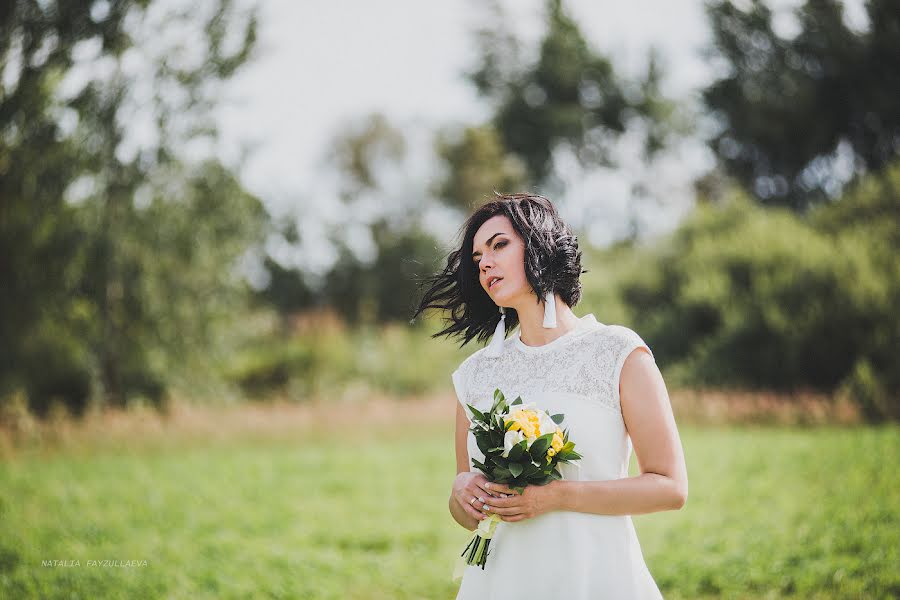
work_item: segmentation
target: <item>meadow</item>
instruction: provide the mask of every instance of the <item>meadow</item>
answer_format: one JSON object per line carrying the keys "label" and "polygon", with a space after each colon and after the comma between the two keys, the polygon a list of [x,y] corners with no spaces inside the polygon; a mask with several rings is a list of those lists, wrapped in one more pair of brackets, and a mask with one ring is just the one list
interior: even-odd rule
{"label": "meadow", "polygon": [[[452,396],[426,404],[387,403],[379,407],[312,408],[230,413],[219,422],[194,417],[194,427],[161,427],[151,419],[133,429],[111,427],[21,447],[0,459],[0,598],[196,598],[453,599],[458,586],[450,578],[454,561],[469,535],[449,517],[447,500],[455,469],[452,445]],[[900,458],[900,429],[895,426],[789,427],[774,425],[681,425],[690,479],[690,496],[683,510],[634,517],[645,559],[666,598],[888,598],[900,596],[900,487],[891,473]]]}

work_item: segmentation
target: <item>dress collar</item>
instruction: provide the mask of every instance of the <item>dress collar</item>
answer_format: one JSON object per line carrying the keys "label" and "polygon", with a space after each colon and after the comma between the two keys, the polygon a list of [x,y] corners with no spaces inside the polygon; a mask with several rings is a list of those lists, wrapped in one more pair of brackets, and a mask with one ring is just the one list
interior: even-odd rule
{"label": "dress collar", "polygon": [[578,319],[578,323],[573,329],[559,337],[545,344],[538,346],[532,346],[526,345],[520,340],[521,330],[520,326],[518,326],[512,339],[512,345],[520,350],[524,352],[537,353],[545,352],[564,344],[568,341],[578,337],[589,331],[593,330],[604,325],[598,322],[593,314],[590,313]]}

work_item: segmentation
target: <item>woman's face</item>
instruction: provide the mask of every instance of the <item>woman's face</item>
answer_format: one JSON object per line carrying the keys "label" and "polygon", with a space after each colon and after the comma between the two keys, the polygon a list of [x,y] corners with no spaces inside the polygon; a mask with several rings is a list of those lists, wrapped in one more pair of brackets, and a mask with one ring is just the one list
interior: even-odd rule
{"label": "woman's face", "polygon": [[529,295],[534,294],[525,276],[524,265],[525,245],[506,215],[497,215],[485,221],[475,234],[473,241],[473,256],[471,257],[478,273],[481,286],[498,306],[514,307],[521,302]]}

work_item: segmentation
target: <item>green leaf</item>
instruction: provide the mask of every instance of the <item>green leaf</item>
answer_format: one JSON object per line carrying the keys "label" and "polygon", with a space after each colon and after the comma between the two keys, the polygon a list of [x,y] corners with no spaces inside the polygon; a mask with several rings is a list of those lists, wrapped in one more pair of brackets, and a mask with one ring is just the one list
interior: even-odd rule
{"label": "green leaf", "polygon": [[522,457],[526,448],[520,443],[514,445],[511,449],[509,454],[508,459],[513,462],[519,461]]}
{"label": "green leaf", "polygon": [[574,451],[568,451],[566,452],[561,452],[557,455],[561,461],[568,462],[580,459],[583,457],[580,454]]}
{"label": "green leaf", "polygon": [[557,425],[561,424],[564,419],[564,414],[556,414],[551,416],[551,418]]}
{"label": "green leaf", "polygon": [[507,468],[499,466],[495,466],[490,473],[494,476],[494,481],[500,481],[509,480],[511,477],[511,472]]}
{"label": "green leaf", "polygon": [[490,436],[480,435],[475,435],[476,443],[479,449],[483,454],[487,455],[493,446],[490,439]]}
{"label": "green leaf", "polygon": [[472,459],[472,466],[480,470],[484,473],[486,474],[490,472],[490,468],[488,466],[481,462],[476,459]]}
{"label": "green leaf", "polygon": [[501,404],[505,404],[505,399],[503,394],[499,388],[496,388],[494,394],[494,399],[492,407],[490,412],[492,413],[496,412],[498,408],[500,408]]}
{"label": "green leaf", "polygon": [[523,404],[523,400],[522,400],[521,396],[518,396],[511,404],[510,406],[514,406],[518,405]]}
{"label": "green leaf", "polygon": [[536,461],[545,461],[545,456],[548,448],[550,447],[554,433],[553,432],[545,434],[537,438],[532,444],[529,450],[531,457]]}
{"label": "green leaf", "polygon": [[515,478],[522,474],[524,470],[523,464],[518,463],[514,462],[509,465],[509,471],[511,475]]}
{"label": "green leaf", "polygon": [[524,470],[522,474],[522,478],[527,478],[531,477],[540,471],[540,468],[530,462],[524,466]]}
{"label": "green leaf", "polygon": [[473,418],[482,421],[488,421],[487,417],[480,411],[469,404],[465,405],[469,408],[473,415]]}

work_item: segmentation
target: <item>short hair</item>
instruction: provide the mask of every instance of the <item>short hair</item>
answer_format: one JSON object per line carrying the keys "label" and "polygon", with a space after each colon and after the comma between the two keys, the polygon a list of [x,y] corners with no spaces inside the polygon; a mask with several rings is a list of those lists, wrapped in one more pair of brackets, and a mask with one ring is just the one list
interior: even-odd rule
{"label": "short hair", "polygon": [[[450,325],[431,337],[463,337],[460,348],[476,338],[480,342],[486,341],[493,333],[501,316],[497,306],[480,284],[478,268],[472,259],[474,236],[483,223],[494,216],[505,215],[525,244],[524,263],[525,275],[536,295],[539,304],[549,291],[557,294],[571,308],[580,301],[582,289],[579,274],[589,272],[581,269],[581,255],[577,238],[563,221],[551,201],[542,196],[528,193],[502,194],[494,191],[495,198],[478,208],[461,227],[463,233],[460,246],[448,255],[446,265],[442,271],[423,280],[427,287],[412,320],[428,308],[450,311],[445,320]],[[518,325],[518,316],[514,310],[506,310],[506,332]]]}

